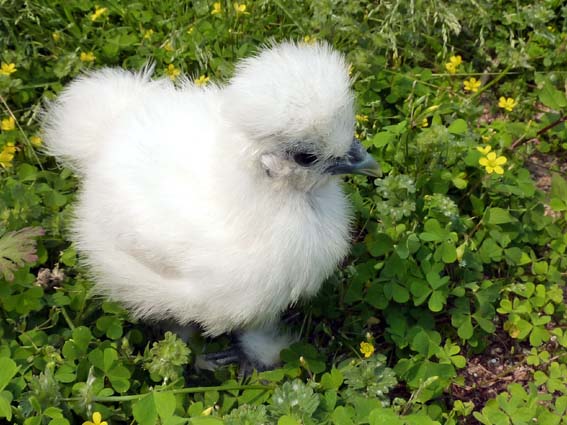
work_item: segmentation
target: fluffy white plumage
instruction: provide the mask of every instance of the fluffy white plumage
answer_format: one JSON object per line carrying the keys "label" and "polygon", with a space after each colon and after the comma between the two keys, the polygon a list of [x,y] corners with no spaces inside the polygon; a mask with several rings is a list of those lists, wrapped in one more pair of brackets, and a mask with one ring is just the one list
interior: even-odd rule
{"label": "fluffy white plumage", "polygon": [[243,352],[268,367],[277,361],[279,351],[289,340],[271,336],[281,312],[301,297],[313,295],[349,250],[349,208],[333,169],[340,158],[347,158],[353,140],[354,108],[345,59],[326,44],[302,45],[283,43],[267,48],[237,66],[235,75],[226,86],[197,87],[189,81],[176,88],[169,80],[151,80],[148,72],[137,74],[117,69],[103,69],[76,79],[47,110],[44,127],[47,150],[81,175],[82,182],[73,229],[75,242],[96,275],[96,291],[124,304],[138,317],[157,320],[172,319],[182,325],[198,323],[209,336],[242,329]]}

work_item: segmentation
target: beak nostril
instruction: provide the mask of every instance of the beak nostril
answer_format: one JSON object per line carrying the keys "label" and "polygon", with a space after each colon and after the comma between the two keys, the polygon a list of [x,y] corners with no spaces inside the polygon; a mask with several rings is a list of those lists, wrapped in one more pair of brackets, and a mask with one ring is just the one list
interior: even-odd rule
{"label": "beak nostril", "polygon": [[379,166],[371,155],[366,150],[363,146],[360,141],[355,138],[352,143],[346,155],[342,158],[336,158],[330,166],[325,170],[329,173],[334,175],[341,174],[363,174],[377,177],[381,177],[381,171]]}

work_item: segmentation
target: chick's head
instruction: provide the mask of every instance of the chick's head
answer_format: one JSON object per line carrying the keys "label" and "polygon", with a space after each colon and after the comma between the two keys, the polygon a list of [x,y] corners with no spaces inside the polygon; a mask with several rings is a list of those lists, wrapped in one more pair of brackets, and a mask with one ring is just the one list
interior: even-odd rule
{"label": "chick's head", "polygon": [[306,191],[330,179],[332,175],[354,172],[369,174],[370,168],[377,168],[376,164],[357,141],[353,139],[355,122],[354,101],[348,70],[344,57],[325,43],[309,44],[281,43],[264,49],[256,56],[246,59],[237,65],[236,72],[225,91],[224,113],[233,127],[244,135],[251,160],[262,170],[267,178],[296,189]]}

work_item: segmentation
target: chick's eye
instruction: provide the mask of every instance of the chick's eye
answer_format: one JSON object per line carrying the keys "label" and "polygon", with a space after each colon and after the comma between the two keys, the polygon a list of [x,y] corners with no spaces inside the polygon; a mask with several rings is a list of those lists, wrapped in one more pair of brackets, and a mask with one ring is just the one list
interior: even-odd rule
{"label": "chick's eye", "polygon": [[308,153],[303,153],[299,152],[301,153],[295,153],[293,156],[294,161],[301,166],[307,167],[313,165],[317,160],[318,159],[316,155]]}

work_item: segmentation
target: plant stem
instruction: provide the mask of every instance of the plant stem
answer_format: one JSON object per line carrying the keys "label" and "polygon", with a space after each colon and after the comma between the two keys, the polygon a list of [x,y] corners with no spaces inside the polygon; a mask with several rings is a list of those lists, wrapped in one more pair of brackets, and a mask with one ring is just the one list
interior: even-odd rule
{"label": "plant stem", "polygon": [[[209,391],[224,391],[247,390],[263,390],[267,391],[272,390],[276,387],[273,385],[262,385],[258,384],[246,385],[236,385],[232,385],[203,387],[193,387],[162,391],[157,390],[146,393],[120,396],[92,397],[91,401],[100,403],[111,402],[121,402],[138,400],[153,392],[166,392],[174,394],[184,394],[203,393]],[[67,398],[63,398],[62,401],[67,402],[81,401],[82,397],[71,397]]]}
{"label": "plant stem", "polygon": [[512,67],[511,65],[508,65],[502,72],[497,75],[494,79],[484,86],[483,86],[475,93],[470,97],[471,100],[476,98],[482,94],[485,91],[500,81],[503,77],[507,75]]}
{"label": "plant stem", "polygon": [[65,321],[70,329],[73,330],[75,329],[75,326],[73,322],[69,316],[64,306],[60,306],[60,310]]}
{"label": "plant stem", "polygon": [[540,136],[558,125],[559,125],[564,122],[567,121],[567,115],[563,115],[562,117],[540,130],[536,133],[536,136],[530,139],[523,139],[522,137],[515,141],[509,148],[509,150],[513,150],[514,149],[521,144],[526,143],[532,141],[536,139]]}

